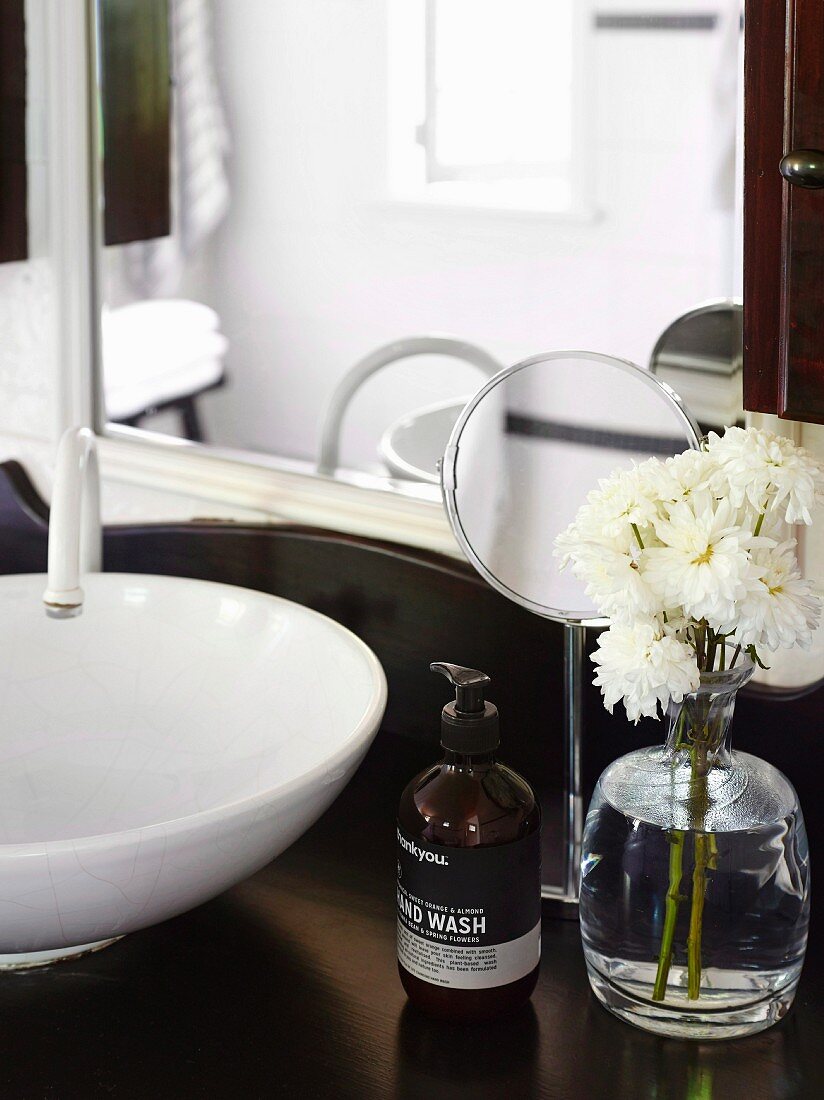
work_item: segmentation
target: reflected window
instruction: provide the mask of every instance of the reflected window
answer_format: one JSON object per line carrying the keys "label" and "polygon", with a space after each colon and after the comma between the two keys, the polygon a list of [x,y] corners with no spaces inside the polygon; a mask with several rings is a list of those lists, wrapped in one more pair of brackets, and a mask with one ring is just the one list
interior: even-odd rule
{"label": "reflected window", "polygon": [[584,138],[579,75],[583,42],[573,0],[423,0],[419,4],[395,0],[391,10],[390,127],[394,132],[395,155],[394,192],[451,202],[564,212],[571,208],[574,144]]}

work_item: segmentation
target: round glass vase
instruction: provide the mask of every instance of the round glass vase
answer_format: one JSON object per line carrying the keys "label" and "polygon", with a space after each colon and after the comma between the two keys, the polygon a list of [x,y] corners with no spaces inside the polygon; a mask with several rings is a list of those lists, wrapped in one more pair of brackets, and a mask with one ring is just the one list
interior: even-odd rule
{"label": "round glass vase", "polygon": [[807,838],[795,789],[776,768],[755,756],[730,750],[729,733],[737,692],[753,674],[750,662],[734,669],[702,674],[699,690],[670,706],[667,744],[631,752],[609,765],[597,784],[587,817],[583,841],[580,923],[589,978],[597,998],[615,1015],[646,1030],[680,1038],[723,1039],[759,1032],[784,1016],[793,1001],[805,954],[809,909],[809,867]]}

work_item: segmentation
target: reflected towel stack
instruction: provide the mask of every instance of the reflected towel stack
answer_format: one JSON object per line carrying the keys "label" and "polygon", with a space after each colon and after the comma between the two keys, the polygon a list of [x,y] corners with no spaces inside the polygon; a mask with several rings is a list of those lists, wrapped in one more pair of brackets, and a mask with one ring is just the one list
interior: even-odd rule
{"label": "reflected towel stack", "polygon": [[103,356],[107,416],[111,419],[124,420],[166,403],[198,393],[222,380],[228,341],[219,330],[220,319],[217,313],[206,305],[193,301],[170,299],[137,302],[117,309],[104,310],[102,321]]}

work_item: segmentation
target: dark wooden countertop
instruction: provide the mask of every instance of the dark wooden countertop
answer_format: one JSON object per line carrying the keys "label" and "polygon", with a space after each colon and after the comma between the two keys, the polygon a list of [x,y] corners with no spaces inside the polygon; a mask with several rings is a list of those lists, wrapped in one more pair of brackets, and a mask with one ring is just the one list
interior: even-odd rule
{"label": "dark wooden countertop", "polygon": [[98,954],[44,970],[0,975],[3,1051],[0,1061],[0,1096],[24,1100],[45,1097],[85,1100],[100,1096],[151,1098],[214,1097],[402,1098],[406,1100],[498,1100],[505,1097],[610,1098],[614,1100],[776,1100],[824,1097],[824,946],[814,933],[796,1007],[784,1022],[754,1038],[722,1043],[685,1043],[646,1035],[610,1017],[589,994],[576,922],[545,918],[541,979],[529,1009],[501,1022],[458,1028],[432,1022],[407,1005],[394,968],[394,812],[400,788],[425,759],[422,745],[381,732],[357,777],[317,825],[279,859],[215,901],[163,925],[130,936]]}

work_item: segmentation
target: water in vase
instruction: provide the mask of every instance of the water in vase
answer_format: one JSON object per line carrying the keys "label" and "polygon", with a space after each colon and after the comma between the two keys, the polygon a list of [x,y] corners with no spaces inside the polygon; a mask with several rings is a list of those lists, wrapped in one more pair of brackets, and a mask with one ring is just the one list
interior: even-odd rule
{"label": "water in vase", "polygon": [[[639,750],[615,762],[605,771],[595,791],[584,834],[580,912],[584,950],[595,994],[616,1014],[651,1031],[694,1038],[727,1038],[759,1031],[784,1015],[792,1002],[803,962],[809,913],[809,872],[807,838],[795,791],[783,775],[767,763],[746,753],[736,753],[710,772],[701,830],[694,829],[689,814],[678,815],[688,778],[660,748]],[[698,868],[702,885],[700,896],[693,890]]]}

